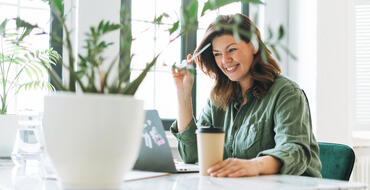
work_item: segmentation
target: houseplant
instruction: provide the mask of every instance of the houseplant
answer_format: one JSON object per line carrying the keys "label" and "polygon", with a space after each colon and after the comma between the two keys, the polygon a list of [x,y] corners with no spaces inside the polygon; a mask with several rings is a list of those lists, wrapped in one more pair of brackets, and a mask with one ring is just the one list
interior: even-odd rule
{"label": "houseplant", "polygon": [[[108,21],[100,21],[96,26],[92,26],[87,34],[84,47],[85,53],[79,52],[78,57],[74,56],[71,38],[71,33],[65,21],[63,0],[50,0],[50,4],[62,24],[66,40],[59,39],[64,45],[68,53],[67,64],[60,59],[55,62],[61,65],[69,72],[69,81],[65,84],[52,69],[48,69],[49,75],[59,90],[73,93],[52,95],[45,98],[45,112],[43,124],[47,149],[62,184],[68,188],[116,188],[120,185],[124,174],[133,164],[139,147],[141,132],[143,125],[143,113],[142,102],[132,98],[147,73],[155,63],[160,54],[156,55],[147,65],[143,71],[137,78],[130,82],[130,65],[132,57],[130,53],[132,40],[129,17],[123,9],[121,16],[122,24],[115,24]],[[182,8],[181,19],[171,24],[167,31],[173,34],[171,41],[181,36],[194,31],[198,28],[198,1],[193,0],[187,7]],[[103,53],[112,43],[105,41],[102,36],[118,30],[122,31],[121,40],[122,38],[121,50],[104,71],[103,67],[107,63]],[[236,1],[208,1],[203,7],[202,15],[208,11]],[[159,24],[169,15],[164,13],[152,21]],[[113,68],[118,68],[118,76],[112,76]],[[123,59],[123,64],[118,66],[118,58]],[[246,2],[255,2],[260,3],[260,1],[255,0]],[[45,61],[40,61],[46,65]]]}
{"label": "houseplant", "polygon": [[[51,49],[34,51],[30,49],[30,45],[25,40],[31,35],[33,30],[36,26],[29,24],[27,24],[18,18],[14,19],[6,19],[1,22],[0,27],[0,107],[0,157],[9,157],[15,140],[15,136],[17,128],[17,116],[14,114],[7,114],[9,98],[15,98],[18,93],[21,89],[44,89],[42,88],[52,89],[52,87],[48,81],[43,80],[44,72],[42,71],[43,65],[40,60],[44,61],[46,67],[53,57],[58,56],[56,52]],[[18,27],[13,29],[11,26],[10,26],[14,21]]]}

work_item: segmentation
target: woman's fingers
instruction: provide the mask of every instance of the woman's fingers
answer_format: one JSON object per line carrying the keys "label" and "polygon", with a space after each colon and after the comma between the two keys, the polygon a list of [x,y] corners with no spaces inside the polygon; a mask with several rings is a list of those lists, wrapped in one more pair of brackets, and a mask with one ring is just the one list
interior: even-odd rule
{"label": "woman's fingers", "polygon": [[228,174],[234,173],[240,169],[240,167],[233,164],[229,164],[231,165],[228,165],[216,172],[218,173],[214,174],[215,177],[225,177],[230,175]]}
{"label": "woman's fingers", "polygon": [[241,166],[238,166],[237,164],[237,160],[233,158],[229,158],[225,160],[224,160],[222,164],[218,165],[218,166],[217,170],[212,170],[210,174],[212,175],[210,176],[224,177],[228,175],[229,173],[234,172]]}
{"label": "woman's fingers", "polygon": [[218,163],[207,170],[209,174],[215,174],[219,173],[223,171],[227,168],[228,168],[231,163],[232,165],[232,161],[233,159],[231,158],[229,158],[223,161]]}
{"label": "woman's fingers", "polygon": [[228,173],[228,177],[232,177],[230,178],[235,177],[240,177],[244,176],[244,174],[242,170],[238,170],[233,172],[229,174]]}
{"label": "woman's fingers", "polygon": [[192,55],[190,54],[187,55],[187,60],[190,60],[192,57]]}
{"label": "woman's fingers", "polygon": [[234,158],[230,158],[218,163],[210,168],[208,171],[209,172],[211,176],[218,177],[234,177],[251,176],[255,176],[259,175],[258,167],[255,162],[248,160]]}
{"label": "woman's fingers", "polygon": [[220,169],[224,167],[229,161],[229,159],[225,159],[227,160],[224,160],[220,162],[219,162],[211,167],[212,168],[210,168],[206,171],[211,174],[211,173],[215,173],[216,172]]}
{"label": "woman's fingers", "polygon": [[175,76],[178,77],[182,77],[186,74],[183,72],[178,68],[172,70],[172,74],[175,78]]}

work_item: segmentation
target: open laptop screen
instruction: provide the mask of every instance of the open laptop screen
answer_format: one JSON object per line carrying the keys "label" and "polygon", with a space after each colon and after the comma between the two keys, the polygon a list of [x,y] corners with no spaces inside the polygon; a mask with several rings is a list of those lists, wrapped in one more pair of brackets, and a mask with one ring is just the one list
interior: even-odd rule
{"label": "open laptop screen", "polygon": [[147,110],[146,113],[143,132],[141,145],[138,157],[133,169],[140,170],[152,171],[163,172],[176,172],[176,168],[173,159],[170,147],[169,148],[168,138],[167,140],[163,126],[157,111],[155,110]]}

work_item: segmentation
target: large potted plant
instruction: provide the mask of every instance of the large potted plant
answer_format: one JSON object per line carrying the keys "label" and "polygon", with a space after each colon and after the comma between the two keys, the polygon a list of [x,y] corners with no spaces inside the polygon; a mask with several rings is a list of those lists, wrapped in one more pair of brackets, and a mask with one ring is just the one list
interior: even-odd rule
{"label": "large potted plant", "polygon": [[[129,17],[124,9],[121,14],[121,24],[115,24],[108,21],[101,21],[95,26],[91,26],[90,31],[85,35],[84,53],[79,52],[78,56],[74,56],[74,50],[72,46],[71,32],[66,23],[66,17],[64,13],[64,5],[62,0],[49,0],[50,4],[64,31],[65,39],[59,39],[67,50],[68,58],[56,60],[56,64],[62,65],[68,73],[69,79],[67,83],[62,80],[51,67],[47,67],[50,77],[54,81],[55,87],[65,93],[57,93],[45,97],[43,126],[47,151],[53,164],[60,181],[65,188],[101,189],[108,188],[112,189],[117,188],[121,185],[124,175],[133,165],[138,152],[142,133],[144,114],[142,101],[136,100],[133,96],[148,72],[156,62],[159,53],[149,62],[138,77],[130,82],[130,65],[132,58],[130,51],[132,40]],[[169,25],[167,33],[173,34],[170,42],[177,38],[197,30],[198,26],[198,1],[194,0],[187,7],[183,7],[181,11],[181,18]],[[103,54],[113,42],[105,41],[103,37],[107,34],[121,29],[121,45],[120,50],[112,62],[108,63]],[[210,0],[204,4],[201,17],[207,12],[240,0]],[[165,13],[151,21],[160,25],[163,19],[169,15]],[[262,3],[258,0],[244,0],[244,2]],[[122,59],[124,63],[118,66],[118,59]],[[117,75],[112,74],[114,69],[118,70]],[[46,65],[46,61],[40,61]]]}
{"label": "large potted plant", "polygon": [[[0,27],[0,107],[0,157],[9,157],[11,153],[15,139],[17,127],[18,126],[17,115],[13,114],[8,114],[8,104],[10,98],[16,98],[17,94],[23,89],[27,90],[32,89],[52,89],[52,87],[48,81],[43,80],[46,73],[43,70],[43,65],[40,61],[44,61],[46,67],[53,57],[58,56],[56,52],[51,49],[43,50],[32,50],[26,40],[32,33],[33,29],[37,27],[31,24],[27,24],[18,18],[14,19],[6,19],[1,22]],[[10,25],[16,26],[11,22],[16,22],[17,28],[12,28]]]}

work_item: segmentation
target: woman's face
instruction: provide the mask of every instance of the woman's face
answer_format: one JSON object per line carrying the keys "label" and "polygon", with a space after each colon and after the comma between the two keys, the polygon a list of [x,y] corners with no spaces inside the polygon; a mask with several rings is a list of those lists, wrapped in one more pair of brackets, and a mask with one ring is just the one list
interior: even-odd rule
{"label": "woman's face", "polygon": [[214,38],[212,41],[213,53],[215,59],[218,66],[222,71],[229,79],[233,81],[242,82],[248,80],[248,76],[249,70],[253,60],[253,56],[256,52],[253,47],[251,43],[247,43],[241,39],[238,43],[234,38],[233,35],[226,34]]}

